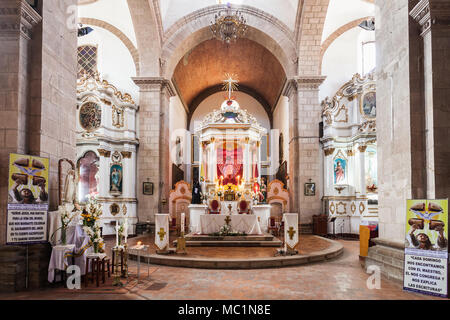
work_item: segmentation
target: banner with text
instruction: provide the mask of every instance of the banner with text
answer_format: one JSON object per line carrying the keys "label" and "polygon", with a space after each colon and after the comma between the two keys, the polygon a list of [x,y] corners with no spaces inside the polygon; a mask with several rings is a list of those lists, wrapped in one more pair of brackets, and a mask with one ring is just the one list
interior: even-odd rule
{"label": "banner with text", "polygon": [[17,154],[10,154],[8,186],[7,235],[7,244],[20,244],[41,243],[47,241],[48,192],[49,188],[48,183],[49,159],[40,157]]}
{"label": "banner with text", "polygon": [[406,236],[405,251],[404,280],[404,290],[418,292],[443,297],[448,297],[448,200],[407,200],[406,226],[405,231]]}

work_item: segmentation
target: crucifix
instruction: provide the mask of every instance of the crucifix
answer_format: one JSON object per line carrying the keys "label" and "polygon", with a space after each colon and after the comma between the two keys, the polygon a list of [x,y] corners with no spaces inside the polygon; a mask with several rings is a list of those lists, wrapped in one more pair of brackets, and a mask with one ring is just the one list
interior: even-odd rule
{"label": "crucifix", "polygon": [[227,74],[225,76],[229,78],[225,80],[223,80],[224,84],[223,89],[228,91],[228,100],[231,100],[231,93],[235,90],[237,90],[238,84],[238,80],[233,79],[233,75]]}
{"label": "crucifix", "polygon": [[159,230],[158,234],[160,238],[160,241],[163,241],[165,234],[166,236],[166,231],[165,233],[164,228],[160,228],[160,232]]}
{"label": "crucifix", "polygon": [[296,232],[292,226],[290,227],[289,228],[288,232],[290,240],[293,240],[293,237]]}

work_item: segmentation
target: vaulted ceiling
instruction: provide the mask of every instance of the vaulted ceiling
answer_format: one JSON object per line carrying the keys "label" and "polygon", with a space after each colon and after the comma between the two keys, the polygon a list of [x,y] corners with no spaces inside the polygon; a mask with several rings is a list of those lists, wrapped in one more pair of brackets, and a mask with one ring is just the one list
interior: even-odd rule
{"label": "vaulted ceiling", "polygon": [[266,109],[269,115],[275,106],[286,79],[283,68],[275,56],[263,46],[249,39],[239,39],[234,43],[227,45],[220,41],[214,39],[203,42],[187,53],[179,62],[174,73],[173,80],[185,105],[193,112],[202,99],[220,89],[227,73],[236,75],[239,81],[239,89],[255,97]]}
{"label": "vaulted ceiling", "polygon": [[[159,0],[159,4],[163,29],[166,30],[178,20],[183,17],[197,10],[222,3],[224,6],[228,3],[235,5],[251,6],[252,7],[268,13],[283,22],[292,30],[294,29],[296,18],[298,4],[299,0],[248,0],[197,0],[193,1],[181,0]],[[277,5],[273,5],[275,1]]]}

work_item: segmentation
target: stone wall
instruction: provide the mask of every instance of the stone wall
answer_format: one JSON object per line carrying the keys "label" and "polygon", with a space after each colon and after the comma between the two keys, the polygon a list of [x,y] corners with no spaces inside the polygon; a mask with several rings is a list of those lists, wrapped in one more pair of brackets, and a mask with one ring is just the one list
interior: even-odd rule
{"label": "stone wall", "polygon": [[75,160],[76,70],[76,61],[77,31],[76,27],[69,29],[66,22],[70,17],[68,6],[77,4],[77,0],[53,0],[39,1],[41,17],[22,0],[1,0],[0,5],[0,22],[7,27],[0,31],[0,108],[1,113],[0,128],[0,264],[0,290],[19,290],[25,288],[25,276],[28,265],[28,287],[33,288],[45,285],[50,253],[49,245],[28,245],[28,264],[25,246],[6,246],[6,211],[9,153],[19,153],[36,155],[50,158],[49,192],[50,200],[50,210],[56,209],[58,201],[58,181],[57,177],[58,159],[66,157]]}

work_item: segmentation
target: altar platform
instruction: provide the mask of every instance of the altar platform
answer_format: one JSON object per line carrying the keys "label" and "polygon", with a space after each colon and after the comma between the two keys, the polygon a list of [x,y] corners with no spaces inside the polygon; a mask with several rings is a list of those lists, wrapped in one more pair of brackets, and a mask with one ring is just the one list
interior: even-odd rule
{"label": "altar platform", "polygon": [[[189,234],[185,236],[185,238],[187,247],[281,247],[284,243],[279,239],[270,234],[253,235],[239,236],[215,236],[205,235]],[[173,243],[176,248],[177,243],[177,239]]]}
{"label": "altar platform", "polygon": [[[300,235],[297,249],[299,254],[292,256],[275,256],[277,252],[278,247],[264,247],[260,246],[256,247],[214,246],[199,246],[187,247],[187,254],[182,254],[160,255],[156,254],[156,246],[154,242],[155,235],[151,233],[146,235],[128,239],[129,246],[132,246],[140,241],[144,244],[149,245],[149,249],[140,256],[142,262],[148,261],[152,264],[179,267],[213,269],[253,269],[283,267],[299,265],[331,260],[339,256],[343,253],[343,246],[339,242],[313,235]],[[175,233],[171,233],[170,238],[171,245],[176,240]],[[137,256],[130,253],[130,259],[137,260]],[[279,242],[282,239],[277,238]]]}

